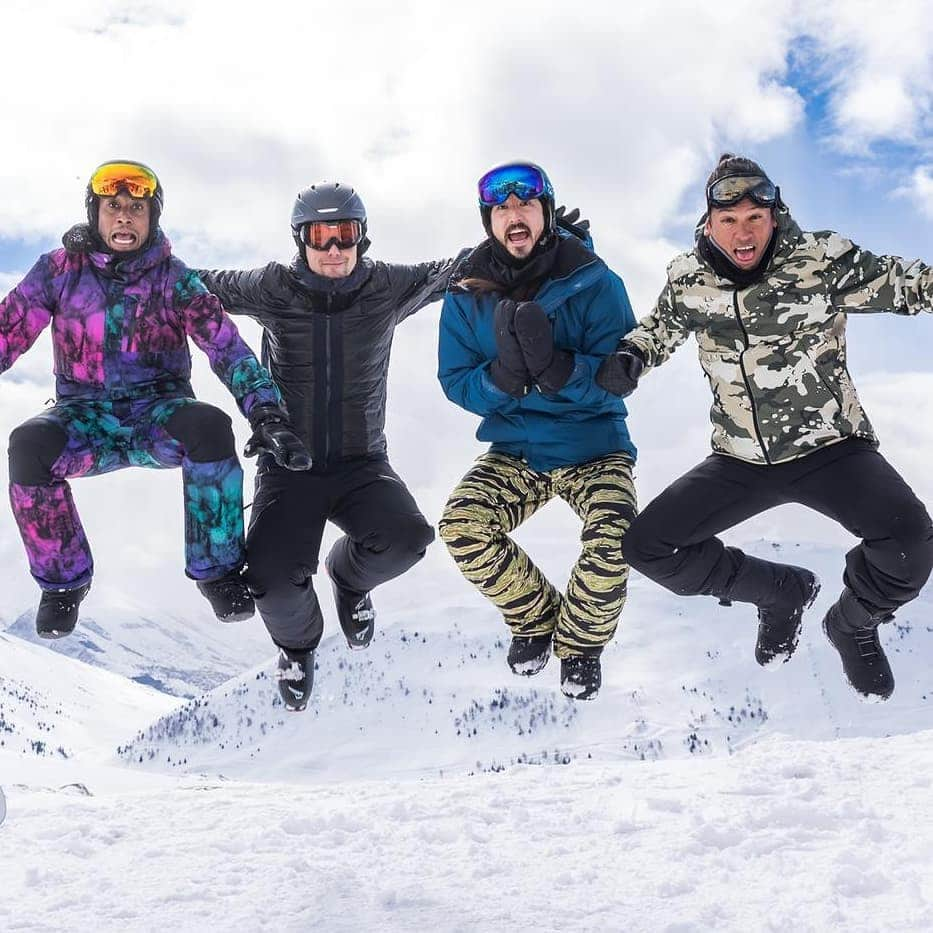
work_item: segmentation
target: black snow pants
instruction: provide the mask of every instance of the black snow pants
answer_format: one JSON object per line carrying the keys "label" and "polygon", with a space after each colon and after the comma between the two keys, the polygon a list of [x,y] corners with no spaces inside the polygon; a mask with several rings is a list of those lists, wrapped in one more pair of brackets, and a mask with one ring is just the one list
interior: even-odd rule
{"label": "black snow pants", "polygon": [[[715,535],[765,510],[785,503],[800,503],[840,523],[862,541],[847,553],[844,582],[872,615],[888,614],[916,597],[929,577],[933,563],[933,525],[926,509],[904,480],[869,441],[853,438],[825,447],[803,457],[776,465],[758,465],[720,454],[711,455],[663,491],[633,521],[623,541],[624,556],[632,568],[679,595],[709,594],[724,599],[734,598],[733,584],[747,559],[739,549],[725,546]],[[768,604],[767,589],[778,565],[755,559],[757,582],[748,587],[744,570],[742,601]]]}
{"label": "black snow pants", "polygon": [[323,631],[323,617],[312,583],[326,521],[330,520],[345,533],[331,549],[325,563],[330,577],[343,588],[362,594],[406,571],[422,558],[435,532],[419,510],[411,494],[385,458],[361,458],[306,472],[292,472],[264,462],[259,469],[247,538],[247,579],[266,627],[277,646],[297,650],[312,650],[319,644]]}

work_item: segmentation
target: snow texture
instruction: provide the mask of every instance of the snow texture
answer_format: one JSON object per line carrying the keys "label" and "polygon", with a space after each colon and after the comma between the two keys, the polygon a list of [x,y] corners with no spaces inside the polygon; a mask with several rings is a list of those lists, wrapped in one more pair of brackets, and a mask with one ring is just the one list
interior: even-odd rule
{"label": "snow texture", "polygon": [[377,633],[368,652],[351,652],[333,620],[318,654],[315,689],[307,712],[287,713],[277,698],[273,655],[207,693],[185,702],[7,635],[0,635],[0,778],[8,793],[9,816],[0,830],[0,930],[201,929],[218,921],[235,930],[611,930],[641,931],[776,930],[933,930],[933,695],[928,662],[933,646],[929,596],[925,593],[882,632],[899,685],[889,703],[866,707],[844,682],[839,661],[820,631],[819,618],[835,597],[842,564],[840,550],[758,545],[753,551],[811,567],[825,582],[792,662],[767,672],[754,663],[755,614],[750,606],[719,607],[712,599],[681,600],[635,577],[620,636],[604,655],[604,687],[597,701],[580,704],[561,696],[554,662],[535,677],[515,677],[506,668],[507,632],[492,609],[463,583],[438,548],[407,578],[376,591]]}

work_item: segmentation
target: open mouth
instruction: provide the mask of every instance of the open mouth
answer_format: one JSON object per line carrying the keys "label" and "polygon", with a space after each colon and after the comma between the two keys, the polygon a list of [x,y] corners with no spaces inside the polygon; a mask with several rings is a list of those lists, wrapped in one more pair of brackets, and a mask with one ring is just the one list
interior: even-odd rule
{"label": "open mouth", "polygon": [[752,263],[756,260],[757,248],[753,245],[747,246],[735,247],[734,252],[736,259],[740,265],[747,265]]}
{"label": "open mouth", "polygon": [[113,245],[126,247],[135,245],[138,241],[138,237],[135,233],[128,231],[117,231],[111,234],[111,241]]}
{"label": "open mouth", "polygon": [[516,224],[506,232],[506,242],[515,246],[520,246],[529,244],[531,240],[531,234],[529,228],[522,224]]}

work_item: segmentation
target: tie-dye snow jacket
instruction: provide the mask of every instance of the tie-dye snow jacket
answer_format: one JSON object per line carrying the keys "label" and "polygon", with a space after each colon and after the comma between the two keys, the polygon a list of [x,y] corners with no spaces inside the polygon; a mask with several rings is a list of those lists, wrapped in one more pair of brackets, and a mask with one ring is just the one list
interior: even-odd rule
{"label": "tie-dye snow jacket", "polygon": [[58,399],[130,399],[161,395],[193,395],[190,385],[191,359],[186,337],[190,336],[209,358],[212,369],[230,390],[244,415],[256,404],[280,404],[280,394],[269,375],[240,336],[218,299],[207,291],[196,274],[171,254],[171,243],[159,230],[151,246],[140,254],[122,261],[118,254],[56,250],[41,256],[25,278],[0,303],[0,373],[8,369],[51,321],[53,331],[54,365]]}
{"label": "tie-dye snow jacket", "polygon": [[760,280],[743,289],[715,272],[695,249],[676,257],[668,266],[668,280],[653,311],[623,338],[643,351],[649,369],[661,364],[693,333],[698,342],[700,363],[712,389],[713,450],[751,462],[769,464],[791,460],[853,435],[875,440],[873,429],[862,407],[846,365],[846,314],[887,311],[907,315],[933,311],[933,268],[920,262],[869,253],[835,232],[802,232],[785,208],[778,213],[777,240],[769,268]]}

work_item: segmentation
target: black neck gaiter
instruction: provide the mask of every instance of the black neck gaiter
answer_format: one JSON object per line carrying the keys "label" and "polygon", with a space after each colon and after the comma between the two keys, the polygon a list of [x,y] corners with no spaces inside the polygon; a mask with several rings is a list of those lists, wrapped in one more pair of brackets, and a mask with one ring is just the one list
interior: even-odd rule
{"label": "black neck gaiter", "polygon": [[776,230],[772,230],[772,234],[760,261],[756,266],[750,269],[742,269],[733,263],[712,238],[704,234],[698,240],[698,251],[703,259],[711,266],[716,273],[732,282],[740,288],[746,288],[758,282],[766,275],[777,241]]}

